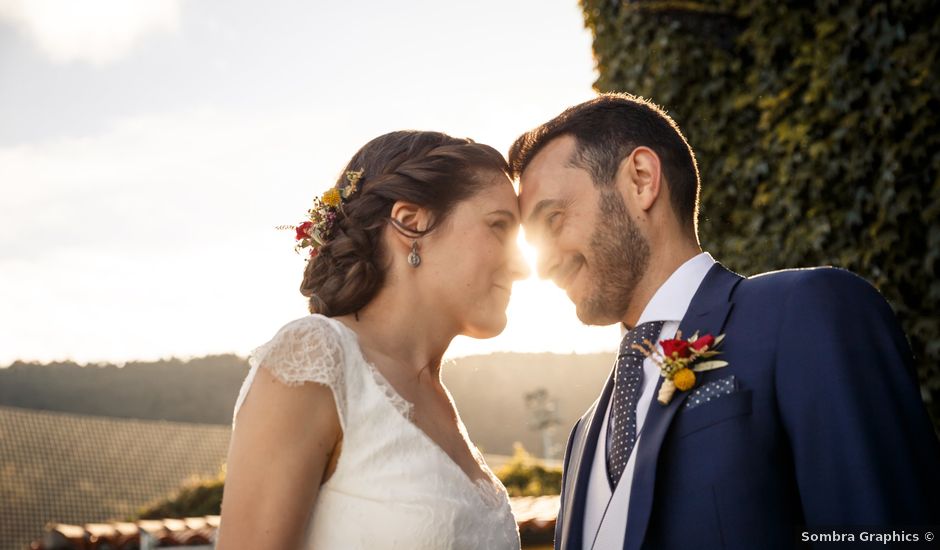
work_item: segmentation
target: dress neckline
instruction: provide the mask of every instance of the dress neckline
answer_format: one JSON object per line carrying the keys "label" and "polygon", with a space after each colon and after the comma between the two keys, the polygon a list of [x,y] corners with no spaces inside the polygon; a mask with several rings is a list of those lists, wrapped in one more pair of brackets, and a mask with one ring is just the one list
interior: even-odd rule
{"label": "dress neckline", "polygon": [[502,484],[486,464],[479,450],[469,439],[464,425],[459,415],[459,411],[455,411],[457,417],[458,429],[472,456],[483,476],[479,478],[472,477],[429,435],[414,422],[414,404],[402,396],[371,361],[366,358],[359,343],[358,333],[340,320],[333,318],[329,318],[338,325],[352,337],[356,353],[369,370],[373,380],[387,399],[390,405],[397,410],[408,424],[441,455],[445,462],[458,472],[469,484],[475,487],[483,501],[490,506],[498,507],[504,500]]}

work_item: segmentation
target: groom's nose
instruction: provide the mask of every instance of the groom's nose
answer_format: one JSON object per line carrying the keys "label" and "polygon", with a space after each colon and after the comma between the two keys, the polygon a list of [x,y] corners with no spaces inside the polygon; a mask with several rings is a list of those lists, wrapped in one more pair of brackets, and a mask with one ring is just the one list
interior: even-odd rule
{"label": "groom's nose", "polygon": [[559,263],[557,260],[557,254],[547,246],[542,245],[536,248],[536,270],[539,278],[544,279],[551,279]]}

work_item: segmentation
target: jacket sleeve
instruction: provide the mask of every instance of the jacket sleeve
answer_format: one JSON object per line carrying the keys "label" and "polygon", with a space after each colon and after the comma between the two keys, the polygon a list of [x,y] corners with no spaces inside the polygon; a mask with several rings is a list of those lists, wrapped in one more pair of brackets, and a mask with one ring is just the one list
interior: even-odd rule
{"label": "jacket sleeve", "polygon": [[807,526],[910,526],[940,524],[940,446],[922,403],[909,345],[889,305],[873,287],[856,275],[838,269],[821,269],[804,271],[793,283],[786,299],[779,333],[775,378],[779,410],[790,445],[800,498]]}

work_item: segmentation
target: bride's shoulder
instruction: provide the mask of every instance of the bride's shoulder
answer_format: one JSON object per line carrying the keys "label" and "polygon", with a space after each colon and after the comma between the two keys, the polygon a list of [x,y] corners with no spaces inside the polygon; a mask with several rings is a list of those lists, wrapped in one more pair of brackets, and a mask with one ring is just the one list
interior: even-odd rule
{"label": "bride's shoulder", "polygon": [[331,390],[339,417],[341,426],[345,426],[347,384],[349,377],[345,375],[344,347],[341,342],[342,333],[337,321],[320,315],[310,315],[285,323],[269,341],[253,350],[248,357],[250,368],[237,398],[233,418],[233,427],[241,405],[246,397],[258,371],[263,370],[271,374],[273,378],[282,384],[291,387],[312,383],[325,386]]}
{"label": "bride's shoulder", "polygon": [[281,326],[275,334],[274,339],[288,337],[305,337],[303,338],[316,337],[330,339],[336,339],[339,334],[339,327],[335,326],[340,322],[320,314],[310,314],[290,321]]}
{"label": "bride's shoulder", "polygon": [[248,358],[252,367],[259,366],[266,368],[281,381],[289,385],[295,385],[311,381],[334,385],[342,374],[343,352],[341,327],[335,325],[339,322],[322,315],[313,314],[287,322],[277,331],[271,340],[254,350]]}

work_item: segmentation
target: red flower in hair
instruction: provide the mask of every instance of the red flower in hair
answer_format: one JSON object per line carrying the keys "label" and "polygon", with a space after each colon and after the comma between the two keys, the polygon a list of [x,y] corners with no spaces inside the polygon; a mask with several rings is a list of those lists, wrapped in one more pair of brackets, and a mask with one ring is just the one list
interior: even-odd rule
{"label": "red flower in hair", "polygon": [[312,227],[313,223],[310,221],[306,221],[295,227],[296,232],[295,236],[296,240],[302,240],[309,237],[308,230]]}

